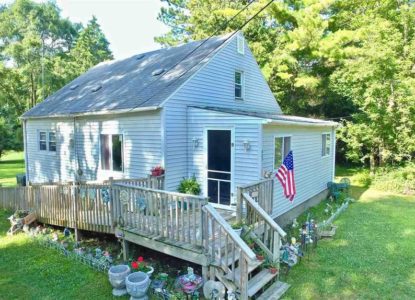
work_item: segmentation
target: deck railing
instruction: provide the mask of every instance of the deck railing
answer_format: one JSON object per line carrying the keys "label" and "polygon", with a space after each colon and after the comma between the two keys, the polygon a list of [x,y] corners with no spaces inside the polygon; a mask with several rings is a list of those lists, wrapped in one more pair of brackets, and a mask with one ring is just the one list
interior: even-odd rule
{"label": "deck railing", "polygon": [[239,220],[243,220],[249,233],[258,245],[265,253],[268,259],[275,262],[279,262],[280,253],[281,239],[285,238],[286,234],[282,228],[272,219],[270,215],[272,211],[273,193],[273,179],[264,179],[249,185],[238,187],[237,208],[237,217]]}
{"label": "deck railing", "polygon": [[203,208],[204,249],[215,264],[223,269],[225,273],[231,276],[230,280],[234,283],[241,294],[240,299],[248,299],[248,264],[253,262],[256,258],[255,254],[235,232],[222,216],[217,211],[214,207],[207,203]]}
{"label": "deck railing", "polygon": [[57,184],[43,185],[37,184],[24,187],[0,187],[0,208],[14,210],[21,209],[35,211],[38,221],[49,224],[105,233],[113,233],[121,214],[121,205],[113,195],[113,186],[118,183],[127,186],[163,186],[163,178],[159,177],[149,177],[147,178],[133,179],[111,180],[99,183],[95,182],[89,182],[79,183],[75,185],[71,184]]}
{"label": "deck railing", "polygon": [[152,189],[124,184],[113,184],[112,191],[115,202],[120,203],[120,217],[124,229],[130,231],[145,235],[167,239],[174,243],[179,243],[197,246],[202,246],[202,206],[208,203],[208,199],[204,197]]}

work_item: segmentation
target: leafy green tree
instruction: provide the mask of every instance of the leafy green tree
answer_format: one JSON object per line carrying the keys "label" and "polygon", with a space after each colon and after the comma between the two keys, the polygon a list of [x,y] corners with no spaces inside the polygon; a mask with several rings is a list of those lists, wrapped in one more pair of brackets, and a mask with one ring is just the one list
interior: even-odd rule
{"label": "leafy green tree", "polygon": [[61,17],[59,8],[54,1],[39,3],[28,0],[17,0],[11,4],[0,6],[0,99],[1,147],[0,151],[22,147],[21,136],[19,140],[15,141],[16,136],[15,132],[21,132],[21,126],[18,117],[25,111],[38,103],[92,66],[104,60],[113,58],[108,43],[95,18],[91,20],[84,29],[81,24],[75,24]]}
{"label": "leafy green tree", "polygon": [[[373,171],[377,165],[387,162],[393,163],[412,159],[415,153],[414,124],[414,90],[415,60],[414,19],[415,9],[413,0],[369,0],[365,1],[347,0],[286,0],[276,1],[244,28],[244,34],[278,101],[286,113],[339,119],[343,116],[346,120],[340,131],[348,158],[357,161],[369,162]],[[257,0],[229,24],[225,23],[249,2],[245,1],[195,0],[164,0],[169,5],[160,11],[159,19],[171,28],[170,32],[155,40],[165,45],[177,44],[183,40],[205,38],[217,31],[228,32],[239,28],[241,24],[266,4],[268,0]]]}

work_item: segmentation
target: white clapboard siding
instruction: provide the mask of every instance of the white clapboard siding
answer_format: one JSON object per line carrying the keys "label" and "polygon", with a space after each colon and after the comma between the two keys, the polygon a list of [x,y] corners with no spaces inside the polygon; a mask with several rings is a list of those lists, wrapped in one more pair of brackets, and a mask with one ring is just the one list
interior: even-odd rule
{"label": "white clapboard siding", "polygon": [[[261,119],[239,115],[218,112],[193,108],[189,108],[188,115],[188,133],[187,150],[190,158],[189,163],[189,176],[195,175],[199,182],[202,183],[204,195],[206,192],[206,163],[205,159],[206,147],[206,142],[204,139],[204,133],[206,128],[213,129],[218,128],[234,130],[234,170],[232,170],[234,179],[234,187],[256,181],[260,178],[261,164],[260,156],[261,140]],[[243,141],[249,141],[251,148],[245,152]],[[195,148],[192,141],[196,137],[199,141],[199,145]]]}
{"label": "white clapboard siding", "polygon": [[320,128],[292,126],[286,126],[264,125],[263,136],[263,169],[267,171],[273,171],[274,147],[274,139],[275,135],[287,135],[291,136],[291,149],[293,150],[295,171],[295,178],[297,194],[292,204],[285,197],[280,183],[276,178],[274,181],[273,218],[286,212],[321,192],[327,188],[327,182],[332,180],[333,172],[333,144],[336,137],[332,136],[331,152],[329,156],[322,157],[322,133],[331,132],[331,128]]}
{"label": "white clapboard siding", "polygon": [[[111,176],[115,178],[136,178],[143,177],[149,174],[151,168],[162,163],[160,111],[106,116],[87,116],[77,119],[76,140],[77,155],[79,159],[79,164],[83,173],[81,180],[104,180]],[[73,133],[73,119],[51,119],[28,119],[27,124],[27,146],[29,181],[36,183],[51,181],[72,181],[76,169],[75,152],[70,146],[70,140]],[[99,137],[100,133],[109,134],[123,134],[124,138],[123,152],[124,160],[124,172],[112,172],[100,170],[100,152]],[[40,130],[54,130],[57,134],[57,149],[56,153],[44,151],[39,151],[38,134]]]}
{"label": "white clapboard siding", "polygon": [[[175,93],[164,105],[165,142],[166,152],[165,156],[166,176],[166,189],[175,190],[180,180],[189,173],[188,162],[192,160],[192,156],[186,157],[187,133],[188,127],[186,123],[186,107],[190,105],[209,106],[230,108],[262,112],[269,112],[280,113],[281,111],[260,70],[251,52],[245,42],[245,55],[239,54],[236,49],[236,39],[235,37],[223,48],[200,70]],[[244,72],[245,82],[245,100],[234,100],[234,73],[236,69]]]}

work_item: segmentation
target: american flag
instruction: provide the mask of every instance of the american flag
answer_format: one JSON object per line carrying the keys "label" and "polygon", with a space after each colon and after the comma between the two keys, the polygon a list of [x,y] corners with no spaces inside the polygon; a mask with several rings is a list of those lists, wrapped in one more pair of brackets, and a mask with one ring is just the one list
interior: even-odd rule
{"label": "american flag", "polygon": [[277,179],[278,179],[283,187],[285,196],[292,202],[296,193],[296,190],[294,176],[294,169],[293,154],[291,150],[285,158],[282,164],[278,170],[276,174]]}

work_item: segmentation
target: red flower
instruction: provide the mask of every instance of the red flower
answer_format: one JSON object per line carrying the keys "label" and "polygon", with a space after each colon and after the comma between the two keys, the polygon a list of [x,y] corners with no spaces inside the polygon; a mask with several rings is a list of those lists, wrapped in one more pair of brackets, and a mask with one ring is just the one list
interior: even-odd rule
{"label": "red flower", "polygon": [[131,265],[133,269],[137,269],[139,265],[138,264],[136,261],[133,261],[131,264]]}
{"label": "red flower", "polygon": [[143,262],[144,260],[145,259],[141,256],[139,257],[138,258],[138,262]]}

